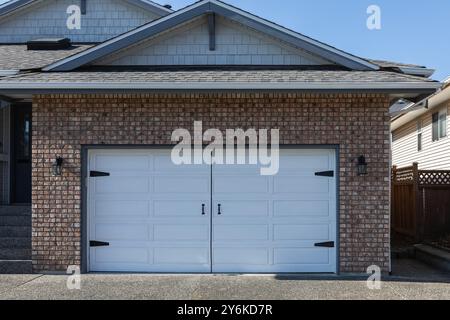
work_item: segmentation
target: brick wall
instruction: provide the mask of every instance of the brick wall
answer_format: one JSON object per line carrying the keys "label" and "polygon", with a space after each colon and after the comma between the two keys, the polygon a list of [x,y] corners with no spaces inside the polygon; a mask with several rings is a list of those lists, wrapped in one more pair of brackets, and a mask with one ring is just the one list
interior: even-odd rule
{"label": "brick wall", "polygon": [[[340,266],[342,272],[364,272],[369,265],[377,264],[387,271],[389,260],[389,136],[388,96],[380,95],[256,94],[218,94],[102,95],[37,95],[33,99],[33,262],[35,271],[63,271],[68,265],[80,263],[81,169],[81,144],[169,144],[172,131],[178,127],[192,129],[194,120],[202,120],[205,128],[280,128],[280,144],[340,144]],[[366,155],[369,166],[369,176],[358,177],[352,160],[362,154]],[[63,177],[51,177],[51,163],[57,154],[65,159]]]}

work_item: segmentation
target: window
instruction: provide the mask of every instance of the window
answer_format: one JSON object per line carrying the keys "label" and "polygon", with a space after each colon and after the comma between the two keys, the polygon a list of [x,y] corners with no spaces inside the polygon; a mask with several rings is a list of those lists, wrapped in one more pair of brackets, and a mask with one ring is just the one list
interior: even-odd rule
{"label": "window", "polygon": [[422,120],[419,120],[417,123],[417,144],[418,152],[422,151]]}
{"label": "window", "polygon": [[437,141],[447,136],[447,110],[442,110],[442,111],[434,113],[432,116],[432,141]]}

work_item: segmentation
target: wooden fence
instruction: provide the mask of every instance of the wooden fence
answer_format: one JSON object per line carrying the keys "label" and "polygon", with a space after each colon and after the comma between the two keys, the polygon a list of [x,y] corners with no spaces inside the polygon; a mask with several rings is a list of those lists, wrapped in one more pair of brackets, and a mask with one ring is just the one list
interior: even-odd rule
{"label": "wooden fence", "polygon": [[399,168],[394,167],[392,171],[392,187],[391,204],[392,226],[393,230],[398,233],[412,238],[416,241],[430,240],[434,240],[446,235],[450,234],[450,171],[428,170],[418,170],[418,164],[414,163],[411,167]]}

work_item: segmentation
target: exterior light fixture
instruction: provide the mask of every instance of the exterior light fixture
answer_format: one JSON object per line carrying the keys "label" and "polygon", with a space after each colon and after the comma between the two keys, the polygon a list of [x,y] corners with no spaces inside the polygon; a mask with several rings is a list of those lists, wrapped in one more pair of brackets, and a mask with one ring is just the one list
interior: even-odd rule
{"label": "exterior light fixture", "polygon": [[61,176],[62,174],[62,170],[63,158],[59,157],[57,157],[53,163],[52,166],[52,175],[55,176]]}
{"label": "exterior light fixture", "polygon": [[368,174],[368,165],[366,161],[366,158],[362,155],[356,160],[358,161],[357,166],[357,170],[358,176],[364,176]]}

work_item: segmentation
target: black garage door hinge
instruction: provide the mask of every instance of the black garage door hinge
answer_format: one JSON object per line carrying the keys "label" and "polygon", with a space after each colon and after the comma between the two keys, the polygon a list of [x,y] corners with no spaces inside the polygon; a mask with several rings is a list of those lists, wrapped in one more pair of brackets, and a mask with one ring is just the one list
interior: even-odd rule
{"label": "black garage door hinge", "polygon": [[94,241],[90,241],[90,247],[103,247],[111,245],[108,242]]}
{"label": "black garage door hinge", "polygon": [[331,241],[329,242],[315,243],[315,247],[321,247],[330,248],[334,248],[335,246],[335,242],[333,241]]}
{"label": "black garage door hinge", "polygon": [[110,173],[103,172],[97,171],[90,171],[90,177],[103,177],[110,176]]}
{"label": "black garage door hinge", "polygon": [[334,171],[325,171],[323,172],[316,172],[315,175],[316,176],[330,177],[334,177]]}

